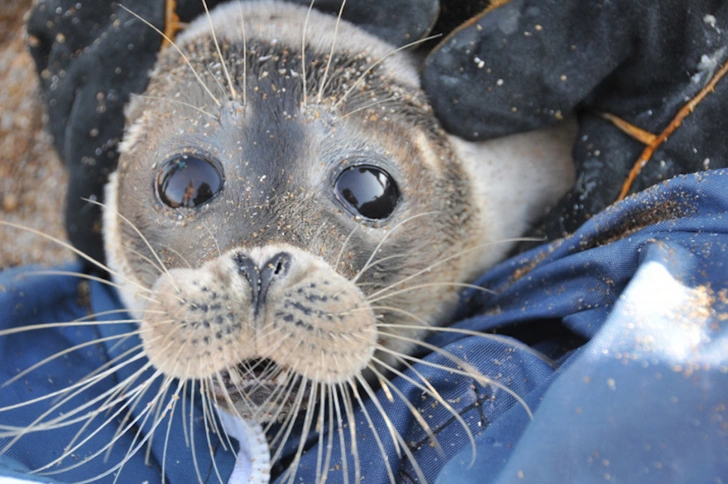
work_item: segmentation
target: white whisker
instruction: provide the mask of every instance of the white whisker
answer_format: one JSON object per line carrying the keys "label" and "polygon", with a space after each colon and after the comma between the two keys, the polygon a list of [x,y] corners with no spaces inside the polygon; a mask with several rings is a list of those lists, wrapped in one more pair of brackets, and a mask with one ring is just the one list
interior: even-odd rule
{"label": "white whisker", "polygon": [[245,27],[245,22],[241,1],[242,0],[238,0],[238,5],[240,14],[243,46],[243,82],[242,91],[243,106],[246,106],[247,102],[247,41]]}
{"label": "white whisker", "polygon": [[495,291],[475,285],[471,284],[455,282],[433,282],[429,283],[425,283],[407,287],[379,297],[368,299],[367,300],[370,304],[396,296],[420,289],[434,287],[453,287],[474,289],[488,294],[497,295]]}
{"label": "white whisker", "polygon": [[[537,357],[552,368],[556,368],[556,362],[544,354],[517,340],[506,336],[490,333],[486,333],[464,329],[448,327],[407,325],[398,323],[394,324],[380,323],[378,322],[376,326],[390,328],[415,329],[426,329],[431,332],[455,333],[467,336],[474,336],[498,342],[523,351]],[[405,311],[395,308],[381,307],[387,310],[396,310],[411,316],[415,317],[414,315]]]}
{"label": "white whisker", "polygon": [[75,254],[99,268],[107,272],[116,276],[142,290],[149,291],[149,289],[144,287],[133,281],[117,273],[104,264],[98,261],[71,245],[57,238],[34,229],[10,222],[0,220],[0,225],[2,225],[29,232],[51,241],[71,251]]}
{"label": "white whisker", "polygon": [[330,51],[327,62],[322,79],[320,83],[319,90],[317,96],[317,103],[320,104],[321,103],[324,90],[326,84],[327,78],[334,55],[335,46],[339,28],[340,23],[343,13],[344,8],[346,4],[346,0],[342,0],[342,1],[336,20],[334,31],[333,39],[332,39]]}
{"label": "white whisker", "polygon": [[201,86],[212,99],[217,106],[222,106],[220,102],[209,89],[192,65],[189,59],[173,40],[168,37],[165,33],[160,30],[148,21],[123,5],[119,4],[119,7],[123,9],[144,23],[165,39],[178,52],[192,72]]}
{"label": "white whisker", "polygon": [[[470,441],[473,452],[470,465],[474,465],[476,444],[471,431],[461,416],[439,393],[426,378],[404,359],[396,358],[418,377],[423,382],[420,383],[378,358],[373,358],[373,361],[390,371],[431,396],[441,405],[448,410],[452,416],[456,419],[466,433]],[[423,427],[423,430],[427,431],[431,436],[429,428]],[[393,351],[389,354],[395,354]]]}
{"label": "white whisker", "polygon": [[202,1],[209,24],[213,40],[226,78],[229,85],[232,100],[234,101],[237,100],[237,93],[235,89],[228,69],[222,54],[219,44],[210,13],[208,7],[206,0],[202,0]]}
{"label": "white whisker", "polygon": [[[476,381],[482,385],[489,385],[502,390],[514,398],[524,409],[531,419],[533,419],[533,415],[530,408],[523,398],[514,391],[503,384],[482,374],[479,370],[462,359],[457,357],[441,348],[425,342],[393,333],[382,333],[388,336],[418,345],[437,353],[464,369],[462,370],[456,368],[448,367],[444,368],[440,365],[401,353],[396,354],[411,361],[415,361],[421,364],[442,369],[446,371],[469,377]],[[380,349],[387,351],[386,347],[380,346]]]}
{"label": "white whisker", "polygon": [[302,82],[302,106],[304,109],[307,105],[307,81],[306,58],[306,41],[307,31],[311,13],[315,0],[311,0],[306,16],[303,27],[301,47],[301,59],[302,76],[301,74]]}
{"label": "white whisker", "polygon": [[409,217],[395,225],[392,229],[388,230],[384,237],[380,241],[372,252],[369,258],[362,268],[351,280],[354,285],[360,277],[369,269],[373,259],[391,234],[405,224],[424,216],[437,214],[439,212],[426,212]]}
{"label": "white whisker", "polygon": [[175,99],[157,96],[148,95],[144,94],[136,94],[133,96],[138,96],[145,99],[163,101],[179,104],[180,105],[194,110],[201,113],[206,116],[216,121],[217,117],[205,110],[199,107],[192,104],[188,103]]}
{"label": "white whisker", "polygon": [[420,270],[393,283],[389,286],[368,295],[369,298],[375,298],[383,293],[385,293],[402,284],[407,282],[420,275],[428,272],[438,266],[446,263],[450,261],[461,257],[468,253],[479,250],[491,245],[532,240],[536,240],[538,239],[518,238],[514,238],[512,239],[504,239],[496,241],[492,241],[469,248],[439,260]]}
{"label": "white whisker", "polygon": [[438,34],[432,36],[426,37],[407,44],[393,50],[370,65],[360,76],[357,80],[332,107],[332,110],[336,110],[341,103],[347,98],[366,77],[371,71],[388,58],[397,53],[424,42],[440,37],[442,35]]}
{"label": "white whisker", "polygon": [[[175,284],[173,278],[170,274],[166,266],[163,262],[147,237],[140,231],[138,227],[127,218],[116,210],[114,210],[114,215],[122,220],[137,234],[147,247],[155,258],[160,266],[168,276],[173,287],[179,291],[179,290]],[[81,198],[90,203],[97,205],[106,211],[110,209],[106,204],[93,200]]]}

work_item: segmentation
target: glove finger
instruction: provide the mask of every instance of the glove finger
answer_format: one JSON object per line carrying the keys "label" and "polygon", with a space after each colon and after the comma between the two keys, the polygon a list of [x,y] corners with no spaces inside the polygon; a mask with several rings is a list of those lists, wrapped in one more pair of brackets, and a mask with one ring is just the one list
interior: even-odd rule
{"label": "glove finger", "polygon": [[515,0],[472,19],[447,37],[427,58],[422,77],[424,87],[439,118],[447,130],[468,140],[481,140],[532,129],[555,122],[579,102],[629,55],[631,48],[631,16],[623,14],[614,3],[600,4],[578,0]]}
{"label": "glove finger", "polygon": [[[385,41],[399,47],[420,39],[428,34],[437,20],[439,9],[439,0],[347,0],[342,15],[344,19],[352,23]],[[313,5],[317,10],[334,15],[338,15],[342,4],[342,0],[315,0]],[[290,0],[291,2],[306,6],[311,5],[311,0]]]}

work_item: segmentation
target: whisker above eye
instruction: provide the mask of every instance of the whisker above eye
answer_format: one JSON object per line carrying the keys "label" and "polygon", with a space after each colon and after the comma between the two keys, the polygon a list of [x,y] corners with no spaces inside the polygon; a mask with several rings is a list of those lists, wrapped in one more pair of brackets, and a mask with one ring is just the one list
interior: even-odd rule
{"label": "whisker above eye", "polygon": [[214,26],[208,7],[206,0],[201,0],[209,23],[210,29],[216,50],[229,86],[231,97],[233,101],[237,100],[237,94],[228,69],[222,54],[215,30]]}
{"label": "whisker above eye", "polygon": [[333,37],[331,44],[331,48],[329,54],[327,62],[322,79],[321,79],[316,101],[319,105],[321,103],[324,90],[326,85],[330,67],[334,56],[334,51],[337,37],[339,29],[340,23],[346,3],[346,0],[342,0],[341,4],[336,20]]}
{"label": "whisker above eye", "polygon": [[179,100],[165,97],[142,94],[133,94],[141,98],[158,101],[163,101],[178,104],[185,107],[192,109],[216,121],[217,117],[202,108],[189,103],[184,102]]}
{"label": "whisker above eye", "polygon": [[220,102],[209,89],[192,65],[188,57],[182,51],[177,44],[164,33],[148,21],[120,3],[119,7],[123,9],[145,24],[160,35],[166,41],[175,48],[192,72],[203,89],[211,98],[217,106],[221,106]]}

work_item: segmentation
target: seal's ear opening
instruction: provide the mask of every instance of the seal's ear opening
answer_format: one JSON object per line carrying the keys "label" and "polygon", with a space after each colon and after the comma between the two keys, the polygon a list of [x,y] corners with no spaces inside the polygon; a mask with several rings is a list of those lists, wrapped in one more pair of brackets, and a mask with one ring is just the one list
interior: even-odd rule
{"label": "seal's ear opening", "polygon": [[[428,35],[434,26],[438,18],[440,10],[440,0],[401,0],[396,2],[386,1],[356,0],[347,0],[342,13],[342,18],[356,25],[360,28],[390,44],[400,47],[421,39]],[[314,7],[319,11],[338,16],[343,0],[315,0]],[[306,6],[311,5],[311,0],[287,0],[293,3]]]}

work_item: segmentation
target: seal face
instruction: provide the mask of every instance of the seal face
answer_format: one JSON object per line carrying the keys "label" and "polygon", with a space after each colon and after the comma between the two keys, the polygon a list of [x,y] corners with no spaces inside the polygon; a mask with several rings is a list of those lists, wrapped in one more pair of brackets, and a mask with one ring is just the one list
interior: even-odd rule
{"label": "seal face", "polygon": [[127,130],[119,165],[108,186],[104,225],[107,255],[126,304],[139,319],[144,350],[155,367],[168,376],[208,382],[205,387],[218,404],[241,417],[260,422],[277,421],[304,408],[327,388],[363,384],[373,375],[380,377],[410,353],[431,326],[441,324],[454,307],[459,286],[505,255],[511,238],[521,235],[531,215],[565,191],[573,181],[568,154],[569,138],[550,133],[537,139],[535,149],[522,138],[485,145],[466,143],[447,135],[437,123],[420,88],[412,59],[352,26],[328,16],[283,3],[228,4],[194,23],[160,58],[145,95],[135,99],[128,111]]}

